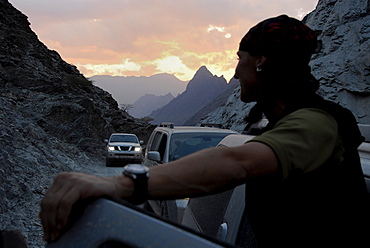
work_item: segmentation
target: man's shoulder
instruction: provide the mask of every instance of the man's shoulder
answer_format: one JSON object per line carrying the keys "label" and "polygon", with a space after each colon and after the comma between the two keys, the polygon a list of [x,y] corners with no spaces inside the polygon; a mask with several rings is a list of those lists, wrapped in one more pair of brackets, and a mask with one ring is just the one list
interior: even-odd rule
{"label": "man's shoulder", "polygon": [[329,113],[328,112],[318,108],[304,108],[295,111],[281,119],[275,126],[275,127],[279,127],[281,125],[289,125],[289,123],[293,123],[291,124],[295,126],[298,125],[309,126],[313,128],[316,126],[324,126],[322,125],[331,126],[337,126],[337,122],[333,116]]}

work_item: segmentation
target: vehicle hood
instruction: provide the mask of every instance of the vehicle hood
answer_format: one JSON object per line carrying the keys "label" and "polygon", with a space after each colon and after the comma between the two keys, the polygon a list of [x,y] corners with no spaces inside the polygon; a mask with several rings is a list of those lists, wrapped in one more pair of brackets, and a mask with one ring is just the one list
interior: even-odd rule
{"label": "vehicle hood", "polygon": [[140,146],[140,144],[139,143],[125,142],[111,142],[107,144],[110,146]]}

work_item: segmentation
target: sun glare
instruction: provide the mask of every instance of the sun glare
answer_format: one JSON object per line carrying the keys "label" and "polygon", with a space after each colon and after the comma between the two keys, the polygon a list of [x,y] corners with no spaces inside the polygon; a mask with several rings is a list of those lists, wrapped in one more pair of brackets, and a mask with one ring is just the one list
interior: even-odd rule
{"label": "sun glare", "polygon": [[173,74],[178,78],[181,80],[185,80],[186,81],[194,75],[194,71],[188,68],[179,57],[175,56],[169,56],[164,58],[158,59],[152,62],[156,65],[156,70],[162,73],[166,73]]}

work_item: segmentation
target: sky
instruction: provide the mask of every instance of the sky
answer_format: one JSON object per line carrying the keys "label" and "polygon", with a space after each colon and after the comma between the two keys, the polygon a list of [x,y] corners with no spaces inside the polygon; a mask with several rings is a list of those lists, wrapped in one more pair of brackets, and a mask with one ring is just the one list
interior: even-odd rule
{"label": "sky", "polygon": [[168,73],[174,75],[181,80],[189,81],[200,67],[204,65],[214,74],[218,76],[223,75],[228,82],[232,78],[237,62],[236,54],[240,40],[249,29],[259,22],[267,18],[285,14],[301,20],[305,15],[315,9],[319,0],[164,0],[8,0],[11,4],[27,16],[32,29],[49,49],[57,51],[65,61],[76,66],[87,77],[95,75],[130,76],[149,76],[161,73]]}

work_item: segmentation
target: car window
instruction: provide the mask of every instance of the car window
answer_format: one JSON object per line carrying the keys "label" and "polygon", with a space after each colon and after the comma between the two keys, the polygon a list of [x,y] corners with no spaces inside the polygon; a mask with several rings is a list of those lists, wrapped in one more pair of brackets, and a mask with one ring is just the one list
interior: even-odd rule
{"label": "car window", "polygon": [[160,154],[160,158],[162,162],[163,162],[166,150],[167,140],[167,135],[166,133],[158,132],[154,134],[153,141],[150,147],[149,146],[149,151],[158,151]]}
{"label": "car window", "polygon": [[110,142],[124,142],[139,143],[137,137],[132,135],[112,135],[110,139]]}
{"label": "car window", "polygon": [[178,159],[195,152],[204,149],[211,147],[215,147],[221,140],[230,133],[201,133],[203,134],[195,133],[177,133],[172,135],[170,143],[171,150],[169,156],[169,161],[172,161]]}
{"label": "car window", "polygon": [[167,135],[165,134],[163,134],[162,138],[159,144],[158,151],[160,154],[161,161],[163,162],[166,149],[167,141]]}
{"label": "car window", "polygon": [[158,149],[159,144],[161,136],[162,136],[162,133],[160,132],[156,132],[149,148],[149,151],[157,151]]}

